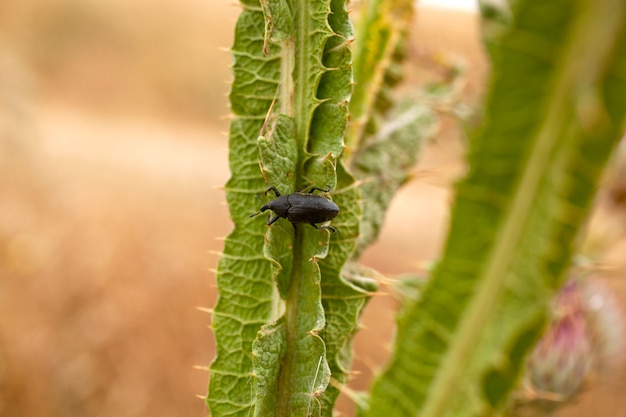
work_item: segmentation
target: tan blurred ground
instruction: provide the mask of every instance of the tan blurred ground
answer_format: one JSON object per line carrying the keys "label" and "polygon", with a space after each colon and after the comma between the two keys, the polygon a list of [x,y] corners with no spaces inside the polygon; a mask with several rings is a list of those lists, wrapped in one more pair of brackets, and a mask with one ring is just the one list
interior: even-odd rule
{"label": "tan blurred ground", "polygon": [[[221,186],[228,178],[226,128],[229,55],[218,48],[229,46],[238,9],[224,1],[172,0],[161,1],[32,0],[0,3],[0,416],[15,417],[121,416],[204,416],[205,404],[194,395],[205,395],[208,375],[192,366],[210,364],[214,351],[208,315],[197,311],[196,306],[213,306],[216,297],[212,269],[218,260],[210,252],[219,250],[230,225]],[[396,198],[380,241],[365,253],[365,262],[388,274],[418,270],[421,262],[435,259],[444,237],[449,197],[448,184],[459,172],[461,145],[448,117],[441,132],[416,171],[416,179]],[[472,102],[483,89],[482,80],[486,70],[473,17],[457,13],[422,10],[411,50],[410,79],[420,79],[416,61],[435,52],[464,61],[468,69],[464,94]],[[383,294],[373,301],[364,318],[366,328],[358,337],[354,388],[366,388],[373,372],[381,366],[388,352],[395,303]],[[565,416],[583,416],[592,409],[595,417],[619,416],[623,377],[600,381]],[[349,402],[344,398],[340,407],[351,415]],[[404,233],[409,223],[418,234]]]}

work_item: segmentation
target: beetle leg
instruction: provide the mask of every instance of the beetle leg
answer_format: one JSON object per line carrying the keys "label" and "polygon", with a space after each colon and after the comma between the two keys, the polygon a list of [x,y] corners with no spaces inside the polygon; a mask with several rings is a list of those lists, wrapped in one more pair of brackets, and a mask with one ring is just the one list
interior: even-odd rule
{"label": "beetle leg", "polygon": [[279,216],[275,216],[269,220],[267,224],[268,226],[272,224],[278,220],[279,218]]}
{"label": "beetle leg", "polygon": [[330,185],[326,185],[328,186],[324,189],[322,189],[317,187],[313,187],[307,192],[310,194],[311,194],[316,190],[321,191],[326,193],[330,192]]}
{"label": "beetle leg", "polygon": [[276,197],[280,197],[281,195],[277,189],[276,187],[272,186],[266,190],[264,194],[267,195],[267,193],[271,190],[275,193]]}
{"label": "beetle leg", "polygon": [[327,229],[331,231],[336,234],[338,233],[336,229],[336,228],[333,227],[329,225],[326,225],[320,226],[313,223],[310,223],[313,227],[319,230],[320,229]]}

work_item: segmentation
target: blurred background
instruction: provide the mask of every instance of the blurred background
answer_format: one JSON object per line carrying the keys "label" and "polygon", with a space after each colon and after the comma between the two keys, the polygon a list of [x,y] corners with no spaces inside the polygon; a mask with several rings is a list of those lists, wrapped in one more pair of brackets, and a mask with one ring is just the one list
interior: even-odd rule
{"label": "blurred background", "polygon": [[[238,8],[226,1],[186,0],[27,0],[0,3],[0,416],[15,417],[121,416],[206,416],[205,403],[196,397],[206,395],[208,374],[199,368],[209,365],[214,353],[209,316],[195,307],[212,307],[216,297],[214,273],[221,241],[231,227],[221,188],[229,176],[227,158],[229,57],[228,52]],[[436,258],[444,237],[451,182],[461,171],[462,140],[451,117],[443,115],[440,132],[415,170],[415,179],[395,199],[381,238],[364,256],[364,262],[387,275],[420,270],[424,262]],[[422,57],[439,53],[464,63],[467,70],[461,92],[468,103],[475,102],[484,89],[485,63],[475,14],[421,6],[417,17],[407,70],[411,78],[419,78],[418,64]],[[353,388],[365,389],[388,355],[395,302],[384,287],[365,313],[363,331],[358,335]],[[626,372],[599,380],[562,416],[584,416],[591,406],[596,417],[619,416]],[[626,247],[618,237],[606,259],[617,268],[624,268]],[[623,283],[613,277],[605,279],[609,288],[624,299]],[[352,416],[350,401],[342,397],[339,409]],[[598,230],[619,231],[608,221],[600,220]],[[405,234],[406,224],[411,224],[420,234]]]}

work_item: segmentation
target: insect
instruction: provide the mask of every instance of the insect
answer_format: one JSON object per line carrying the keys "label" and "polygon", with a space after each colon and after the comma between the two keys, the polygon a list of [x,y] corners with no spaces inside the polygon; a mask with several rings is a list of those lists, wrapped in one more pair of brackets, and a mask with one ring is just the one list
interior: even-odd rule
{"label": "insect", "polygon": [[274,216],[268,221],[267,225],[271,225],[280,218],[285,218],[293,224],[298,223],[307,223],[318,229],[328,229],[334,233],[338,233],[334,227],[327,225],[320,226],[317,224],[326,222],[336,217],[339,212],[339,207],[331,200],[321,196],[312,194],[315,190],[326,192],[330,192],[330,185],[325,189],[314,187],[307,193],[303,193],[297,192],[286,195],[281,195],[275,187],[269,187],[265,192],[266,195],[270,190],[274,192],[277,198],[262,206],[258,212],[249,216],[253,217],[267,210],[274,211]]}

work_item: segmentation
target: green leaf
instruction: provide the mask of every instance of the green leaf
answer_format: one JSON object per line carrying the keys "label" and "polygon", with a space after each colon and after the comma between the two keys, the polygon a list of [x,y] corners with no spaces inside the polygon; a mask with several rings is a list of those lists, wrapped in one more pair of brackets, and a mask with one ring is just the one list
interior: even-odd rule
{"label": "green leaf", "polygon": [[490,92],[487,98],[484,123],[479,135],[469,144],[469,173],[457,186],[449,236],[442,259],[418,302],[407,307],[399,324],[396,346],[390,364],[374,384],[368,416],[398,416],[417,415],[424,417],[496,415],[506,403],[509,392],[517,383],[525,357],[544,327],[549,299],[560,285],[572,255],[575,238],[587,214],[603,167],[623,131],[626,106],[626,5],[620,0],[563,0],[539,3],[528,0],[514,1],[511,20],[492,21],[486,35],[493,65]]}
{"label": "green leaf", "polygon": [[286,340],[284,321],[280,320],[274,324],[266,325],[259,332],[252,348],[252,357],[253,357],[256,398],[254,412],[254,416],[271,416],[275,414],[276,406],[278,402],[278,383],[279,369],[276,365],[284,355],[286,348],[285,340]]}
{"label": "green leaf", "polygon": [[[323,392],[328,384],[330,376],[324,343],[319,334],[324,329],[325,319],[321,301],[320,276],[318,260],[326,256],[328,249],[328,232],[316,230],[307,225],[295,225],[293,229],[292,255],[283,259],[293,263],[280,265],[282,269],[290,271],[290,275],[278,283],[285,301],[284,317],[285,329],[285,351],[280,360],[268,365],[278,369],[278,383],[273,414],[277,416],[306,416],[319,414],[319,407],[315,399],[315,392]],[[315,140],[311,121],[320,103],[316,96],[318,84],[325,71],[321,61],[325,43],[332,35],[327,19],[330,9],[326,2],[300,2],[293,5],[294,32],[284,41],[282,62],[294,61],[283,66],[294,69],[288,73],[284,70],[280,89],[291,94],[284,97],[279,110],[294,118],[293,140],[296,144],[295,167],[295,189],[304,189],[311,185],[321,187],[335,184],[332,156],[317,159],[311,150],[324,145]],[[273,229],[268,235],[266,252],[278,254],[285,250],[284,243],[285,233],[274,233]],[[264,161],[263,169],[275,170],[276,159]]]}
{"label": "green leaf", "polygon": [[402,78],[401,64],[404,60],[408,28],[414,13],[414,1],[408,0],[369,0],[362,3],[360,20],[357,29],[357,41],[354,49],[354,73],[355,85],[350,106],[351,120],[347,141],[349,146],[347,158],[350,158],[351,151],[359,148],[368,132],[366,128],[373,122],[377,116],[384,115],[392,105],[393,100],[389,97],[390,91]]}
{"label": "green leaf", "polygon": [[355,87],[350,107],[351,121],[348,133],[348,144],[350,168],[361,184],[363,212],[359,239],[353,256],[354,260],[358,259],[365,248],[376,240],[384,221],[386,211],[395,193],[410,178],[409,172],[413,167],[426,140],[432,136],[437,119],[434,112],[427,106],[414,99],[398,101],[393,95],[403,76],[403,64],[405,60],[409,25],[414,15],[414,2],[406,0],[371,0],[363,2],[354,59]]}
{"label": "green leaf", "polygon": [[230,98],[233,115],[230,131],[229,148],[231,176],[226,186],[226,197],[235,226],[225,242],[225,246],[218,265],[217,278],[219,297],[215,307],[212,324],[217,346],[217,355],[210,368],[211,375],[207,403],[214,416],[249,416],[254,399],[254,391],[250,383],[252,372],[251,350],[253,341],[262,325],[272,320],[276,295],[271,276],[270,265],[263,255],[263,237],[266,227],[262,222],[251,221],[248,216],[260,203],[254,196],[264,190],[265,186],[258,164],[257,139],[267,113],[276,94],[276,88],[279,77],[280,63],[276,55],[263,55],[264,23],[262,11],[251,8],[244,8],[236,27],[234,44],[232,49],[234,78]]}
{"label": "green leaf", "polygon": [[267,55],[269,51],[268,47],[270,42],[282,41],[290,38],[293,31],[293,19],[289,5],[288,0],[259,0],[264,14],[265,26],[264,51]]}
{"label": "green leaf", "polygon": [[378,133],[368,137],[352,158],[352,168],[357,178],[363,181],[361,192],[364,200],[361,227],[361,232],[356,249],[353,255],[354,259],[358,259],[365,248],[375,241],[379,234],[384,220],[386,211],[393,197],[401,186],[405,184],[410,178],[409,172],[415,164],[419,153],[426,141],[432,137],[437,120],[433,111],[426,106],[407,103],[401,103],[390,115],[390,119]]}
{"label": "green leaf", "polygon": [[[268,186],[276,187],[282,195],[314,186],[337,188],[335,195],[342,212],[333,222],[340,230],[342,239],[333,238],[333,252],[328,264],[340,271],[342,266],[334,255],[342,253],[344,263],[354,245],[358,231],[358,195],[351,185],[353,181],[337,161],[343,149],[343,138],[348,117],[347,106],[350,95],[351,77],[349,42],[350,27],[344,1],[328,2],[296,2],[266,1],[262,3],[265,20],[265,50],[278,49],[281,70],[273,104],[266,117],[258,143],[261,169]],[[263,327],[253,345],[256,400],[255,415],[308,416],[325,413],[327,403],[320,399],[329,384],[331,371],[328,364],[326,343],[321,336],[326,324],[326,316],[322,305],[320,264],[325,262],[329,249],[329,232],[317,230],[308,225],[290,225],[286,220],[278,220],[267,232],[263,254],[271,261],[272,275],[284,304],[279,302],[273,311],[285,313],[277,322]],[[275,16],[291,16],[294,23],[281,21],[279,29]]]}

